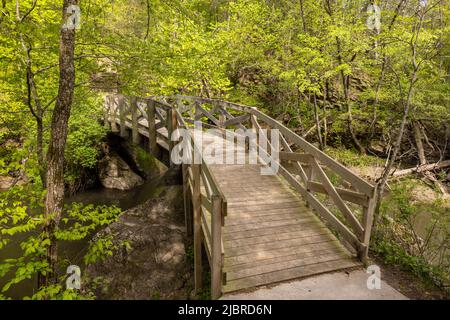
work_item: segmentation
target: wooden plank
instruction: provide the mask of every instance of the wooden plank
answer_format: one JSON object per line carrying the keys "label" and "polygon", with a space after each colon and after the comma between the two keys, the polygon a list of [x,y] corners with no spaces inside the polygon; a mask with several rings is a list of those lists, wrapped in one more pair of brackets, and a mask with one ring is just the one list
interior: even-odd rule
{"label": "wooden plank", "polygon": [[[150,153],[155,156],[158,154],[157,145],[157,140],[156,142],[157,137],[156,132],[157,128],[156,128],[155,107],[155,102],[151,99],[147,100],[147,119],[148,123],[149,141],[149,145]],[[161,121],[160,124],[162,123]]]}
{"label": "wooden plank", "polygon": [[204,231],[206,237],[207,235],[208,242],[211,243],[212,241],[211,222],[211,213],[203,209],[205,209],[202,205],[201,216],[202,224],[202,228]]}
{"label": "wooden plank", "polygon": [[132,120],[132,142],[134,145],[138,145],[139,143],[138,121],[138,113],[139,111],[137,105],[137,99],[136,97],[132,97],[130,103],[131,114]]}
{"label": "wooden plank", "polygon": [[126,105],[125,99],[123,96],[119,96],[118,105],[119,114],[120,132],[120,136],[123,138],[127,138],[127,134],[125,121],[127,113],[126,110]]}
{"label": "wooden plank", "polygon": [[[303,164],[299,162],[297,162],[294,164],[294,168],[298,170],[301,178],[305,184],[308,180],[307,176],[303,168]],[[289,144],[282,134],[280,134],[280,139],[282,147],[288,152],[293,152]]]}
{"label": "wooden plank", "polygon": [[314,158],[309,154],[304,153],[288,152],[280,151],[279,154],[280,160],[291,161],[301,162],[305,163],[309,162],[311,158]]}
{"label": "wooden plank", "polygon": [[213,211],[213,207],[212,203],[208,198],[208,197],[203,194],[201,194],[201,203],[204,208],[209,212],[212,213]]}
{"label": "wooden plank", "polygon": [[234,207],[238,205],[245,204],[252,204],[273,203],[298,201],[302,201],[301,199],[294,196],[290,194],[280,194],[275,196],[271,194],[267,194],[264,198],[264,196],[259,197],[250,195],[241,197],[236,196],[234,197],[228,198],[229,207]]}
{"label": "wooden plank", "polygon": [[339,220],[313,195],[311,194],[307,194],[307,199],[313,209],[315,209],[317,213],[325,219],[333,228],[339,232],[339,234],[343,236],[345,240],[346,240],[357,250],[359,249],[360,245],[358,238]]}
{"label": "wooden plank", "polygon": [[363,208],[363,219],[362,223],[364,230],[363,234],[361,238],[362,245],[358,253],[360,259],[366,264],[368,256],[368,251],[369,247],[373,222],[375,208],[376,202],[375,204],[375,199],[370,199],[368,206]]}
{"label": "wooden plank", "polygon": [[202,184],[205,188],[206,193],[208,198],[209,198],[215,193],[217,193],[217,191],[212,189],[212,187],[210,181],[208,181],[208,177],[204,170],[201,170],[201,178]]}
{"label": "wooden plank", "polygon": [[354,260],[344,259],[340,259],[316,264],[307,265],[273,272],[261,275],[239,279],[234,281],[228,281],[226,286],[224,286],[224,292],[231,292],[247,288],[256,287],[261,285],[270,284],[292,279],[305,277],[311,275],[340,270],[360,266],[360,264]]}
{"label": "wooden plank", "polygon": [[215,117],[208,111],[203,108],[199,105],[197,105],[197,109],[202,113],[215,124],[215,125],[220,127],[220,121]]}
{"label": "wooden plank", "polygon": [[[273,206],[271,205],[286,204],[297,204],[302,205],[305,203],[299,199],[294,198],[286,200],[287,199],[272,198],[274,199],[268,199],[266,203],[261,203],[261,201],[246,201],[245,203],[245,207],[257,206],[268,205]],[[237,202],[233,202],[235,203],[229,203],[229,208],[241,207],[244,204]]]}
{"label": "wooden plank", "polygon": [[234,207],[229,207],[229,212],[234,214],[256,212],[276,210],[291,208],[306,208],[304,202],[297,201],[295,202],[285,202],[269,204],[260,204],[246,205],[242,205]]}
{"label": "wooden plank", "polygon": [[[234,116],[229,113],[226,109],[226,107],[220,106],[219,111],[220,112],[226,116],[226,117],[230,119],[234,118]],[[237,127],[242,130],[246,130],[246,127],[240,123],[236,125],[238,126]]]}
{"label": "wooden plank", "polygon": [[[366,207],[368,206],[369,198],[365,194],[350,190],[335,187],[335,189],[339,195],[343,200],[349,201],[356,204]],[[310,191],[317,192],[325,194],[327,194],[327,192],[325,188],[322,183],[314,182],[310,181],[309,183],[308,181],[307,187]]]}
{"label": "wooden plank", "polygon": [[275,221],[271,221],[261,222],[257,224],[252,223],[248,224],[242,224],[225,227],[225,234],[229,234],[235,232],[247,231],[266,228],[272,228],[276,227],[303,223],[311,221],[313,217],[298,216],[300,217],[288,219]]}
{"label": "wooden plank", "polygon": [[227,121],[223,122],[222,127],[235,126],[239,124],[243,124],[241,123],[247,121],[250,119],[250,115],[248,114],[246,114],[241,116],[230,118],[232,119],[226,120]]}
{"label": "wooden plank", "polygon": [[258,216],[248,215],[247,217],[243,216],[229,216],[229,219],[227,219],[227,227],[230,226],[243,224],[256,223],[268,221],[276,221],[296,218],[297,217],[315,217],[313,213],[309,212],[303,211],[298,210],[298,211],[286,213],[282,213],[270,215]]}
{"label": "wooden plank", "polygon": [[257,236],[232,240],[225,240],[224,246],[226,250],[232,248],[236,248],[256,245],[271,242],[278,241],[282,242],[287,240],[313,236],[318,236],[332,233],[324,226],[313,229],[292,231],[293,232],[281,232],[277,229],[273,230],[277,234],[268,234],[264,236]]}
{"label": "wooden plank", "polygon": [[320,264],[325,262],[338,260],[343,259],[347,259],[351,257],[341,252],[332,252],[321,255],[310,254],[310,255],[305,254],[305,255],[292,260],[276,261],[270,261],[274,263],[269,264],[267,260],[264,264],[262,264],[248,268],[235,268],[231,270],[227,270],[228,281],[231,281],[239,279],[258,275],[262,275],[277,271],[283,270],[287,270],[304,266],[316,264]]}
{"label": "wooden plank", "polygon": [[192,199],[193,203],[194,237],[194,277],[195,289],[198,294],[202,287],[202,269],[201,236],[202,232],[201,209],[200,180],[200,166],[195,164],[191,166],[193,174],[193,186]]}
{"label": "wooden plank", "polygon": [[212,204],[213,210],[211,222],[212,242],[212,249],[211,280],[211,299],[217,299],[221,296],[222,292],[222,205],[222,201],[221,197],[217,195],[212,195]]}
{"label": "wooden plank", "polygon": [[[318,218],[311,215],[304,220],[298,223],[271,227],[240,231],[236,232],[228,233],[224,232],[224,241],[229,241],[233,240],[249,238],[258,237],[263,237],[270,236],[275,233],[280,234],[296,232],[305,232],[313,230],[317,231],[325,227],[325,226]],[[230,222],[230,220],[227,220],[225,230],[232,225],[239,225],[242,223],[232,224]],[[289,220],[287,219],[280,219],[283,220]],[[273,220],[276,221],[281,221],[279,220]]]}
{"label": "wooden plank", "polygon": [[363,229],[360,223],[348,207],[343,201],[327,176],[323,170],[314,158],[312,158],[311,163],[317,174],[319,179],[322,183],[328,194],[335,204],[343,214],[344,216],[353,228],[357,236],[361,236],[363,232]]}
{"label": "wooden plank", "polygon": [[316,243],[328,242],[336,239],[328,234],[321,234],[323,235],[318,235],[306,237],[298,238],[291,239],[280,242],[264,243],[254,245],[250,247],[248,246],[233,248],[228,248],[226,251],[226,257],[229,257],[241,255],[248,253],[261,251],[278,249],[295,246],[301,246],[309,244]]}
{"label": "wooden plank", "polygon": [[252,211],[238,211],[235,209],[230,209],[229,211],[230,213],[228,221],[235,219],[248,219],[260,217],[276,216],[288,213],[298,214],[300,215],[304,213],[306,214],[310,214],[310,209],[305,206],[300,207],[296,206],[296,207],[281,208],[281,209],[276,208],[272,208],[268,210],[256,211],[250,212]]}
{"label": "wooden plank", "polygon": [[224,270],[229,270],[231,267],[255,262],[256,263],[264,263],[265,260],[268,260],[292,256],[293,255],[302,255],[306,253],[313,252],[317,252],[327,250],[343,250],[342,246],[337,239],[330,241],[326,242],[306,244],[299,246],[294,245],[293,247],[278,248],[271,250],[261,250],[256,252],[252,252],[236,256],[230,257],[225,257],[225,261]]}
{"label": "wooden plank", "polygon": [[187,173],[188,166],[186,165],[182,165],[183,193],[184,214],[185,216],[185,224],[187,232],[188,237],[192,237],[193,235],[193,221],[191,201],[191,195],[189,187],[189,182],[188,171]]}

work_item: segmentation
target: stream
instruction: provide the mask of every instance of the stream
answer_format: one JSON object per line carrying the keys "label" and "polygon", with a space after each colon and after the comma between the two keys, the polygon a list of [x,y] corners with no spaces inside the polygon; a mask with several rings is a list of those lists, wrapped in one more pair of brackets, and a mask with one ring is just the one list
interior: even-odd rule
{"label": "stream", "polygon": [[[144,184],[128,191],[124,191],[108,189],[101,187],[95,189],[83,191],[76,194],[65,199],[66,204],[77,202],[78,203],[100,205],[116,205],[124,211],[140,204],[154,197],[160,185],[160,179],[154,179],[143,182]],[[60,261],[66,260],[71,264],[78,265],[83,271],[83,263],[82,259],[87,250],[89,241],[95,233],[85,239],[80,241],[63,241],[58,244],[59,257]],[[37,279],[33,278],[12,286],[6,293],[7,297],[15,299],[20,299],[25,296],[31,296],[36,289]],[[15,236],[12,242],[0,251],[0,261],[9,258],[17,258],[21,252],[19,244],[31,234],[22,233]],[[0,292],[4,285],[11,279],[12,275],[8,275],[0,279]]]}

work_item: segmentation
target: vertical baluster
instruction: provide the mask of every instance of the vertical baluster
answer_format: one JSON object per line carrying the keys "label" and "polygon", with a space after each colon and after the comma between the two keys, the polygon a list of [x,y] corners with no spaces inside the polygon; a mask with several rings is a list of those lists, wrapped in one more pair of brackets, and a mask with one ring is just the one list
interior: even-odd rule
{"label": "vertical baluster", "polygon": [[149,150],[152,155],[156,157],[158,153],[157,139],[156,126],[156,120],[155,101],[151,100],[147,100],[147,114],[148,122],[149,144]]}
{"label": "vertical baluster", "polygon": [[105,96],[104,109],[104,117],[103,122],[104,120],[104,126],[106,129],[110,129],[110,121],[111,105],[111,96]]}
{"label": "vertical baluster", "polygon": [[201,218],[201,205],[200,182],[200,171],[201,169],[199,164],[193,164],[191,166],[193,178],[193,191],[192,198],[193,208],[194,228],[193,232],[194,238],[194,280],[196,293],[199,293],[202,288],[202,252],[201,243],[202,239]]}
{"label": "vertical baluster", "polygon": [[136,97],[132,97],[130,102],[130,106],[132,119],[132,142],[135,146],[139,144],[139,140],[138,121],[138,113],[140,112],[137,106],[137,99]]}
{"label": "vertical baluster", "polygon": [[367,207],[363,207],[362,226],[364,230],[362,236],[360,240],[363,245],[360,250],[358,254],[359,258],[364,262],[362,263],[367,263],[368,253],[372,228],[373,224],[373,217],[375,209],[375,201],[373,197],[369,199]]}
{"label": "vertical baluster", "polygon": [[169,147],[170,161],[170,165],[173,166],[172,157],[171,158],[172,151],[176,143],[175,141],[172,141],[172,137],[173,133],[177,128],[177,123],[176,109],[172,108],[171,108],[167,110],[167,114],[166,123],[168,131]]}
{"label": "vertical baluster", "polygon": [[126,138],[128,137],[126,125],[125,119],[126,120],[127,109],[126,104],[125,97],[121,95],[118,100],[119,119],[120,125],[120,136],[124,138]]}
{"label": "vertical baluster", "polygon": [[213,211],[211,217],[211,234],[212,238],[211,251],[212,260],[211,273],[211,295],[212,299],[217,299],[221,296],[222,290],[222,247],[221,243],[222,239],[222,198],[217,195],[212,195],[212,203]]}
{"label": "vertical baluster", "polygon": [[115,97],[111,97],[110,111],[111,121],[111,131],[114,132],[118,132],[117,123],[117,113],[120,112],[119,107],[119,102],[120,96],[113,96]]}

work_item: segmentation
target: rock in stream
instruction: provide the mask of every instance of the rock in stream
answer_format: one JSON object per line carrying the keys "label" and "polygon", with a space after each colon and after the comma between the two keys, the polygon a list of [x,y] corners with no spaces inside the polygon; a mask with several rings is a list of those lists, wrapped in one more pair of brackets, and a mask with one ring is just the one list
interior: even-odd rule
{"label": "rock in stream", "polygon": [[126,241],[131,245],[131,249],[121,248],[105,261],[88,266],[84,274],[85,278],[84,282],[92,290],[98,299],[188,299],[192,289],[192,269],[186,254],[186,240],[184,224],[182,186],[166,186],[161,188],[161,194],[157,197],[148,201],[141,205],[126,211],[122,214],[119,221],[112,224],[101,232],[113,235],[116,245]]}

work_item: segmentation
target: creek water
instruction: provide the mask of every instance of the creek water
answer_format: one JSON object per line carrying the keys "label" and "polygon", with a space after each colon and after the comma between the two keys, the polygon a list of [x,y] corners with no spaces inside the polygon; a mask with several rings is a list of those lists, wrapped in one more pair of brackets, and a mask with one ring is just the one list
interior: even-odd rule
{"label": "creek water", "polygon": [[[65,200],[66,205],[74,202],[78,203],[100,205],[114,205],[120,208],[124,211],[140,204],[154,197],[160,185],[160,179],[146,181],[140,186],[128,191],[124,191],[102,188],[87,190],[68,197]],[[87,251],[89,241],[95,233],[95,232],[88,237],[80,241],[63,241],[58,244],[58,259],[67,261],[71,265],[79,265],[83,273],[83,263],[82,259]],[[37,278],[26,280],[13,286],[4,294],[8,297],[15,299],[20,299],[26,296],[31,296],[36,289]],[[23,233],[15,236],[9,244],[0,251],[0,261],[10,258],[17,258],[21,255],[20,243],[28,237],[31,233]],[[13,274],[9,274],[0,279],[0,292],[4,285],[11,280]]]}

